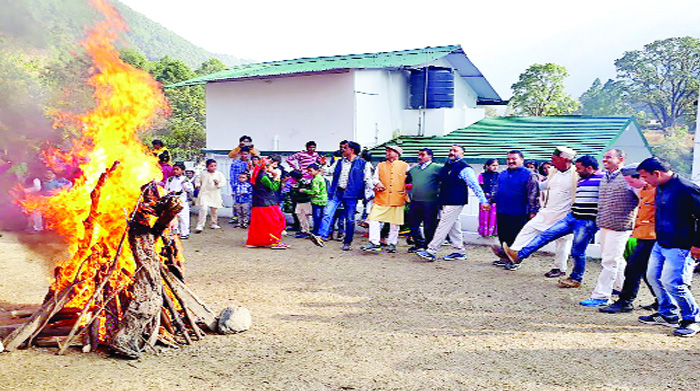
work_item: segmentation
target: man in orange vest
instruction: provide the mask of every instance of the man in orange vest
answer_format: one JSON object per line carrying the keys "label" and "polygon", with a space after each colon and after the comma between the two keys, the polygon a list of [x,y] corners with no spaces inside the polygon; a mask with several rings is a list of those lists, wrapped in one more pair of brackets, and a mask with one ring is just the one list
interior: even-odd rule
{"label": "man in orange vest", "polygon": [[360,248],[365,251],[376,253],[381,252],[380,237],[381,223],[390,223],[390,229],[387,241],[387,252],[392,253],[396,252],[400,226],[404,224],[404,207],[407,200],[406,179],[409,165],[405,162],[398,159],[403,152],[402,148],[397,146],[387,146],[386,151],[386,160],[380,163],[374,173],[373,180],[375,196],[371,211],[368,217],[369,223],[369,242]]}

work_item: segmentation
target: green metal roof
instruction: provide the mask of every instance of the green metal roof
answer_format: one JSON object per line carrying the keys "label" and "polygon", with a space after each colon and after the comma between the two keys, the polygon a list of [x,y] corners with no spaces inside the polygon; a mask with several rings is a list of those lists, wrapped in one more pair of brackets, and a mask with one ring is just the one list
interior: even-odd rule
{"label": "green metal roof", "polygon": [[367,68],[386,68],[417,65],[433,61],[462,48],[458,45],[448,45],[450,46],[430,47],[419,49],[389,52],[372,53],[319,57],[247,64],[241,65],[211,74],[202,76],[168,86],[174,87],[203,84],[210,82],[247,78],[287,75],[291,74],[328,71],[333,70]]}
{"label": "green metal roof", "polygon": [[449,46],[428,47],[421,49],[417,49],[387,52],[342,55],[308,58],[247,64],[237,66],[211,74],[205,75],[167,86],[167,88],[206,84],[212,82],[222,82],[244,79],[287,76],[285,75],[331,72],[342,72],[351,69],[378,69],[412,67],[423,65],[444,57],[451,63],[459,76],[464,78],[470,84],[477,94],[481,104],[503,104],[504,102],[481,73],[467,57],[460,45],[447,45]]}
{"label": "green metal roof", "polygon": [[[632,117],[605,117],[564,116],[560,117],[510,117],[486,118],[468,127],[456,130],[444,136],[422,137],[403,136],[378,146],[371,150],[374,156],[382,156],[386,145],[393,144],[401,146],[404,151],[404,156],[410,160],[416,157],[420,148],[431,148],[438,159],[447,157],[451,144],[461,144],[465,150],[465,159],[471,164],[482,164],[487,158],[503,158],[508,150],[521,150],[527,159],[548,160],[556,146],[567,146],[576,150],[578,155],[590,154],[600,158],[603,152],[615,142],[633,121]],[[645,145],[647,140],[642,135]]]}

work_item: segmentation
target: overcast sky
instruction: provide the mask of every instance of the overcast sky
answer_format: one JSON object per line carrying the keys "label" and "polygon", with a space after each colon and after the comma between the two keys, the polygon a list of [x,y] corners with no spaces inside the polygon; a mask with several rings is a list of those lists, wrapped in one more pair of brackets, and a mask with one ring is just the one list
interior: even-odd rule
{"label": "overcast sky", "polygon": [[340,2],[327,0],[267,1],[261,2],[222,0],[120,0],[125,4],[206,50],[258,61],[282,60],[303,57],[389,51],[455,44],[461,44],[467,55],[504,99],[511,97],[510,85],[517,81],[518,75],[533,63],[553,62],[565,66],[571,75],[566,83],[568,92],[577,98],[588,88],[597,76],[604,80],[615,77],[614,61],[627,51],[642,49],[643,45],[658,39],[688,35],[700,38],[700,0],[590,0],[579,2],[546,0],[456,1],[450,0],[415,2],[408,1],[362,0]]}

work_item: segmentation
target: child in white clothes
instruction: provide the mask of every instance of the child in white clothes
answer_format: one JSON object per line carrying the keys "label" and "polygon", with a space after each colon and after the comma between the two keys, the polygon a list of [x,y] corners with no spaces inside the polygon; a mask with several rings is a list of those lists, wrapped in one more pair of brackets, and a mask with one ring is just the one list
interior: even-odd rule
{"label": "child in white clothes", "polygon": [[202,172],[195,180],[195,187],[200,191],[195,204],[201,207],[200,208],[197,225],[195,229],[195,233],[202,233],[206,220],[207,214],[211,214],[211,229],[218,229],[222,228],[218,224],[218,208],[223,208],[222,189],[226,182],[224,174],[216,170],[217,164],[213,158],[206,161],[206,171]]}
{"label": "child in white clothes", "polygon": [[187,202],[188,193],[191,193],[194,189],[194,187],[184,174],[185,166],[183,163],[179,162],[173,165],[172,175],[166,180],[165,189],[168,193],[177,195],[182,201],[183,207],[182,211],[178,214],[177,219],[173,221],[173,226],[175,226],[180,237],[180,239],[188,239],[190,232],[190,208],[188,200]]}

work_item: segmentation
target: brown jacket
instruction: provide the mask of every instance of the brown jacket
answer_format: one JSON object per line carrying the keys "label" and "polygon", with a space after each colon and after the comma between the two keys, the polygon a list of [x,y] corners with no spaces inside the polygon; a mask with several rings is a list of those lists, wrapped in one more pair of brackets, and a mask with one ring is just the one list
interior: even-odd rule
{"label": "brown jacket", "polygon": [[395,160],[394,162],[384,161],[378,164],[377,168],[379,179],[386,188],[386,190],[379,192],[375,192],[375,198],[374,202],[378,205],[392,207],[403,206],[407,200],[406,185],[406,181],[407,171],[409,167],[406,162],[399,160]]}
{"label": "brown jacket", "polygon": [[656,240],[655,225],[655,200],[656,188],[647,184],[641,190],[639,197],[639,207],[635,222],[635,226],[632,235],[632,237],[639,239]]}

